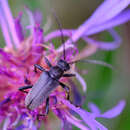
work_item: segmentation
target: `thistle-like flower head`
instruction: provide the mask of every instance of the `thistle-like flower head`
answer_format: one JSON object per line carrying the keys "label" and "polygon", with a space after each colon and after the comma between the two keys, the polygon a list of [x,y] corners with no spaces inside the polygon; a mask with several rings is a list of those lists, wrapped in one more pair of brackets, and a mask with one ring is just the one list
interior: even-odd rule
{"label": "thistle-like flower head", "polygon": [[[25,98],[27,94],[19,91],[19,87],[29,85],[35,84],[41,74],[40,70],[36,73],[34,69],[34,64],[39,64],[48,71],[49,69],[45,61],[45,57],[47,57],[53,66],[58,64],[60,67],[64,65],[63,62],[58,62],[58,60],[63,58],[62,54],[63,48],[63,43],[59,48],[55,49],[54,43],[52,43],[52,39],[57,37],[61,37],[61,30],[56,30],[45,35],[44,34],[44,30],[41,26],[42,14],[39,12],[32,13],[26,6],[25,9],[29,17],[30,23],[26,28],[22,26],[21,20],[22,18],[22,12],[14,19],[10,10],[7,0],[0,0],[0,24],[1,28],[5,41],[5,47],[0,49],[0,120],[1,126],[3,130],[12,129],[33,129],[31,130],[39,129],[42,125],[43,122],[47,130],[50,119],[48,115],[44,117],[42,115],[39,119],[37,115],[41,115],[45,113],[45,108],[46,104],[45,102],[34,110],[30,110],[25,107]],[[66,56],[66,60],[68,63],[77,60],[82,59],[91,55],[95,53],[98,49],[109,50],[113,50],[120,46],[121,40],[119,36],[112,27],[117,25],[122,24],[130,20],[130,9],[124,10],[130,4],[130,0],[105,0],[88,20],[87,20],[76,29],[62,29],[63,35],[69,38],[64,44],[65,46]],[[104,130],[108,129],[105,127],[96,120],[96,118],[111,118],[115,117],[121,113],[125,105],[125,100],[120,101],[118,105],[110,110],[102,114],[97,106],[92,103],[91,102],[88,106],[92,112],[88,112],[79,107],[77,107],[68,101],[67,98],[66,91],[59,86],[50,93],[49,109],[53,112],[56,117],[61,120],[61,129],[65,130],[68,129],[72,129],[72,124],[83,130],[87,130],[90,129],[94,130],[99,129]],[[112,36],[113,36],[114,40],[113,42],[108,42],[98,41],[91,38],[89,36],[105,30],[109,31]],[[85,81],[77,71],[76,73],[75,64],[71,65],[71,70],[68,66],[64,69],[69,70],[75,74],[77,79],[81,84],[85,93],[87,87]],[[85,49],[80,52],[74,43],[79,42],[77,41],[81,38],[86,41],[88,44]],[[75,104],[81,105],[80,95],[75,86],[73,90],[74,95],[79,97],[74,99]],[[70,88],[74,86],[72,81],[68,78],[65,77],[59,80],[65,83],[71,85]],[[25,33],[28,28],[30,34],[26,37]],[[80,119],[76,117],[76,113],[81,117]]]}

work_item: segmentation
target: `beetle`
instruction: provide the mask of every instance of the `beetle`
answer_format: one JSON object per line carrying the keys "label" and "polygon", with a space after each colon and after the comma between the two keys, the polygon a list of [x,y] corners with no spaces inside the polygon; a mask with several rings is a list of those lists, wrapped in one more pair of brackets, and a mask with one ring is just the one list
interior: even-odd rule
{"label": "beetle", "polygon": [[69,95],[70,91],[69,87],[64,84],[58,80],[62,77],[71,77],[76,75],[74,74],[64,74],[64,72],[70,69],[70,65],[64,60],[61,59],[58,61],[56,66],[52,66],[49,60],[45,57],[45,61],[50,68],[49,72],[48,70],[47,72],[44,68],[37,64],[34,65],[36,73],[38,68],[42,73],[39,78],[37,82],[33,85],[24,86],[19,88],[20,91],[24,91],[26,89],[32,88],[27,95],[25,99],[25,106],[30,109],[32,110],[38,107],[39,106],[46,100],[46,114],[48,114],[49,108],[49,94],[59,85],[60,85],[66,90],[67,94],[67,99],[69,99]]}
{"label": "beetle", "polygon": [[[49,60],[45,57],[45,61],[49,68],[51,69],[48,71],[47,72],[44,68],[37,64],[34,65],[35,69],[35,71],[36,73],[38,68],[42,73],[36,83],[33,85],[24,86],[19,88],[20,91],[26,92],[25,89],[27,89],[31,88],[31,89],[27,95],[25,99],[25,105],[27,108],[32,110],[38,107],[39,106],[46,100],[46,108],[45,115],[47,115],[49,111],[49,96],[52,91],[59,85],[63,87],[67,93],[67,98],[69,101],[70,88],[68,86],[58,80],[62,77],[72,77],[76,75],[74,74],[68,74],[63,72],[70,70],[70,65],[78,61],[74,61],[69,63],[68,64],[65,60],[61,59],[58,61],[56,66],[52,66]],[[111,68],[111,65],[107,64],[103,62],[99,62],[98,60],[97,64],[101,64],[106,66],[110,68]],[[84,62],[92,63],[97,62],[94,60],[84,60]],[[30,84],[26,78],[26,83]]]}
{"label": "beetle", "polygon": [[[70,89],[68,86],[58,80],[62,77],[72,77],[76,75],[74,74],[68,74],[63,73],[71,69],[69,63],[66,62],[65,57],[65,47],[63,34],[61,28],[60,22],[58,20],[57,16],[54,14],[60,30],[61,34],[61,39],[63,46],[63,55],[64,59],[59,59],[59,62],[58,60],[57,65],[53,66],[52,65],[49,60],[45,57],[45,61],[48,66],[51,69],[48,71],[44,69],[44,68],[37,64],[33,65],[36,73],[38,68],[42,72],[39,78],[35,84],[33,85],[24,86],[19,88],[19,90],[24,92],[28,93],[25,99],[25,105],[27,108],[32,110],[38,107],[46,100],[46,108],[45,115],[47,115],[49,111],[49,96],[52,91],[59,85],[63,87],[61,88],[64,88],[67,94],[67,98],[69,101],[69,97]],[[24,91],[27,89],[28,89],[30,88],[32,89],[28,92]],[[27,79],[24,80],[26,81],[24,82],[29,83]]]}
{"label": "beetle", "polygon": [[[63,35],[61,28],[61,26],[56,16],[55,17],[56,19],[59,26],[59,27],[61,34],[61,38],[63,46],[63,55],[64,59],[59,59],[57,63],[57,65],[53,66],[52,65],[49,60],[45,57],[45,61],[48,66],[51,69],[48,71],[39,65],[37,64],[33,65],[36,73],[38,68],[42,72],[39,78],[35,84],[30,86],[30,83],[26,78],[25,81],[28,85],[29,84],[28,86],[24,86],[19,88],[20,91],[27,92],[23,90],[25,90],[31,88],[31,89],[27,95],[25,99],[25,106],[29,109],[33,110],[38,107],[46,100],[46,108],[45,115],[47,115],[49,111],[49,96],[52,91],[59,85],[63,88],[64,88],[67,94],[67,98],[69,101],[70,88],[68,86],[58,80],[62,77],[72,77],[76,75],[74,74],[70,74],[64,73],[69,70],[70,70],[70,64],[76,63],[77,62],[81,60],[73,61],[69,63],[65,60],[65,47]],[[111,66],[103,62],[98,62],[94,60],[84,60],[84,62],[100,64],[104,65],[111,68]]]}

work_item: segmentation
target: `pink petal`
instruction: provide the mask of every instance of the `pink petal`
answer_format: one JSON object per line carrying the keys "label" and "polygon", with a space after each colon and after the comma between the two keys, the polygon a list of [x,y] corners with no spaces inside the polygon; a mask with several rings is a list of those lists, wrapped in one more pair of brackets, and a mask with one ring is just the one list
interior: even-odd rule
{"label": "pink petal", "polygon": [[21,20],[22,14],[21,11],[15,20],[15,28],[16,30],[17,36],[20,42],[24,40],[23,27],[22,29]]}
{"label": "pink petal", "polygon": [[35,25],[36,24],[40,25],[41,24],[43,19],[42,12],[40,10],[36,10],[35,12],[34,10],[33,16],[35,21]]}
{"label": "pink petal", "polygon": [[33,35],[33,28],[35,25],[35,21],[33,15],[33,14],[29,8],[25,7],[25,10],[29,18],[30,25],[29,25],[31,28],[30,27],[30,31]]}
{"label": "pink petal", "polygon": [[0,3],[0,5],[3,10],[4,14],[6,18],[7,23],[8,21],[9,29],[12,35],[13,41],[17,49],[19,46],[19,40],[17,36],[17,32],[16,31],[13,17],[11,11],[9,7],[8,2],[7,0],[1,0]]}
{"label": "pink petal", "polygon": [[7,24],[4,17],[3,17],[1,13],[2,13],[0,9],[0,24],[3,34],[5,41],[7,47],[12,48],[13,46],[11,40],[11,39],[7,25]]}

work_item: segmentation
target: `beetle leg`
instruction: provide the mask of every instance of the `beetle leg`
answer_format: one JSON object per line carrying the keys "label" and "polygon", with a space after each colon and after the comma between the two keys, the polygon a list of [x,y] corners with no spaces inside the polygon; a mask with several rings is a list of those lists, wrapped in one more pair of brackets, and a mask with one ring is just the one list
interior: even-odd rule
{"label": "beetle leg", "polygon": [[64,88],[67,93],[67,100],[71,99],[70,98],[70,88],[61,82],[58,83],[63,87],[61,88]]}
{"label": "beetle leg", "polygon": [[51,68],[52,66],[49,60],[45,57],[45,61],[47,65]]}
{"label": "beetle leg", "polygon": [[37,72],[37,68],[38,69],[42,71],[46,71],[44,68],[37,64],[34,64],[34,71]]}
{"label": "beetle leg", "polygon": [[45,113],[46,114],[38,114],[37,116],[38,120],[40,116],[43,116],[44,117],[48,115],[49,111],[49,96],[46,100]]}
{"label": "beetle leg", "polygon": [[29,81],[27,77],[24,78],[24,83],[28,85],[30,85],[31,84],[30,79]]}
{"label": "beetle leg", "polygon": [[49,96],[46,100],[46,105],[45,110],[46,108],[45,113],[44,115],[46,116],[49,112]]}
{"label": "beetle leg", "polygon": [[63,77],[72,77],[77,75],[74,74],[63,74],[62,78]]}
{"label": "beetle leg", "polygon": [[27,91],[23,91],[25,90],[33,87],[33,85],[29,85],[31,86],[24,86],[19,88],[19,91],[21,91],[25,93],[29,93]]}

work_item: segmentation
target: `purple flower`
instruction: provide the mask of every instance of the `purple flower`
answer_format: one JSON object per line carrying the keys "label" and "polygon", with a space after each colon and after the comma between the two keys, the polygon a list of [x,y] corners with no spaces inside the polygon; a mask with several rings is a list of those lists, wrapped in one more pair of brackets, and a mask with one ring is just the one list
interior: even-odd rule
{"label": "purple flower", "polygon": [[[107,130],[107,128],[105,127],[100,123],[96,121],[96,118],[106,118],[110,119],[115,117],[119,115],[121,113],[125,106],[125,101],[123,100],[119,102],[116,106],[111,109],[107,111],[102,114],[101,113],[99,109],[95,104],[91,103],[90,102],[88,106],[91,111],[92,112],[88,112],[80,108],[76,107],[72,104],[66,100],[58,99],[60,100],[72,110],[82,118],[80,119],[75,118],[77,117],[73,117],[73,119],[71,119],[71,122],[70,119],[69,114],[65,113],[67,114],[64,114],[68,120],[73,124],[75,124],[76,120],[78,122],[80,122],[80,124],[77,123],[77,126],[81,129],[86,130],[90,128],[90,129],[95,130],[99,129],[102,130]],[[86,123],[85,124],[85,125],[82,124]]]}
{"label": "purple flower", "polygon": [[[49,69],[45,62],[44,57],[45,55],[51,61],[52,65],[56,65],[58,59],[61,55],[63,51],[62,44],[57,50],[55,47],[53,42],[52,44],[52,39],[56,37],[61,37],[61,33],[59,29],[44,36],[44,29],[41,28],[42,16],[39,11],[34,12],[30,11],[26,6],[25,9],[28,15],[30,22],[28,26],[24,28],[21,21],[22,17],[22,13],[19,13],[18,17],[14,19],[10,10],[7,0],[0,0],[0,25],[2,30],[6,45],[3,49],[0,49],[0,121],[2,129],[30,129],[35,130],[40,128],[44,123],[46,130],[49,125],[50,119],[49,115],[38,119],[38,114],[45,114],[45,102],[33,111],[29,110],[25,107],[24,101],[26,96],[26,94],[18,91],[18,88],[27,84],[34,84],[38,79],[41,72],[35,74],[33,64],[39,64],[48,70]],[[97,49],[112,50],[118,47],[121,43],[121,39],[117,33],[111,28],[118,25],[129,21],[130,17],[130,9],[124,10],[130,4],[130,0],[105,0],[99,7],[91,17],[76,29],[63,29],[63,34],[69,38],[65,43],[66,47],[66,58],[67,62],[71,62],[75,59],[82,59],[96,53]],[[50,109],[59,120],[60,118],[61,126],[62,130],[72,130],[72,124],[83,130],[87,130],[90,129],[94,130],[99,129],[103,130],[108,129],[96,120],[96,118],[113,118],[119,115],[122,111],[125,106],[125,100],[120,101],[118,105],[102,114],[97,106],[91,103],[87,106],[90,108],[91,112],[81,109],[83,108],[76,107],[68,101],[66,99],[66,92],[58,86],[50,95]],[[113,37],[114,41],[110,43],[95,40],[89,37],[89,36],[100,32],[106,30],[108,30]],[[82,101],[82,97],[76,87],[74,86],[72,81],[62,77],[61,81],[65,82],[72,85],[74,92],[74,96],[80,98],[74,101],[75,105],[83,105],[78,100]],[[84,92],[86,92],[87,87],[86,83],[80,74],[76,71],[75,66],[73,63],[71,71],[75,73],[77,79],[81,84]],[[71,42],[77,42],[81,38],[90,44],[85,47],[83,51],[79,52],[78,48]],[[25,33],[28,28],[30,32],[30,36],[25,36]],[[76,113],[81,117],[80,119],[76,117]],[[99,64],[104,63],[100,62],[93,61]],[[49,44],[45,43],[49,42]]]}
{"label": "purple flower", "polygon": [[[129,4],[130,4],[130,0],[105,0],[96,10],[91,17],[82,24],[75,30],[71,29],[64,29],[63,32],[65,36],[71,36],[71,38],[66,41],[65,44],[71,44],[72,40],[74,42],[76,42],[81,38],[87,42],[88,44],[92,44],[97,45],[97,48],[105,50],[111,50],[115,49],[119,47],[121,42],[121,38],[118,35],[112,28],[116,26],[124,23],[130,21],[130,9],[126,9]],[[94,34],[98,33],[105,30],[110,32],[114,40],[113,42],[103,42],[94,40],[89,37],[90,36]],[[60,35],[60,31],[56,31],[58,30],[55,31],[51,33],[47,36],[46,37],[45,41],[47,41],[51,38],[52,38],[56,37]]]}

